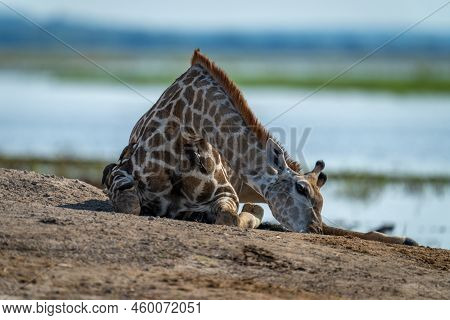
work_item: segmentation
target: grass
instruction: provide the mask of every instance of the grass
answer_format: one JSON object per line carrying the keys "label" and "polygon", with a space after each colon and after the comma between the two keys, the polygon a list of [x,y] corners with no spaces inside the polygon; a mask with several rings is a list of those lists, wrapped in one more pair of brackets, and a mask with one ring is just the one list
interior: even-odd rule
{"label": "grass", "polygon": [[[432,77],[423,76],[419,74],[407,78],[403,78],[394,77],[390,78],[353,76],[344,76],[328,84],[326,88],[337,90],[348,90],[355,89],[369,91],[386,91],[398,93],[419,92],[435,92],[450,93],[450,78]],[[232,78],[236,82],[238,86],[253,87],[274,87],[298,89],[307,88],[315,88],[320,86],[327,82],[334,74],[326,74],[314,77],[308,76],[296,76],[276,74],[233,74]],[[50,74],[56,78],[66,81],[90,82],[99,83],[115,83],[118,81],[107,75],[97,70],[91,70],[80,68],[72,68],[68,67],[63,69],[55,69],[50,71]],[[166,86],[173,82],[179,75],[175,73],[162,73],[144,74],[137,72],[117,71],[113,73],[119,78],[128,83],[136,85],[159,85]]]}
{"label": "grass", "polygon": [[[352,60],[348,56],[346,61],[341,61],[336,65],[330,64],[331,57],[324,57],[318,60],[313,57],[286,58],[286,62],[277,65],[276,60],[265,60],[260,57],[243,62],[236,58],[230,59],[219,57],[219,61],[224,60],[224,67],[239,86],[254,87],[278,87],[299,89],[304,88],[316,88],[327,82],[332,77]],[[361,66],[327,85],[327,88],[335,90],[346,90],[385,91],[399,93],[419,92],[450,93],[450,79],[444,70],[437,68],[431,61],[427,62],[412,60],[409,72],[404,73],[391,70],[390,66],[395,66],[395,61],[384,60],[365,67]],[[118,83],[115,79],[80,58],[65,54],[12,53],[5,52],[0,54],[0,71],[4,70],[49,75],[57,79],[68,81],[103,83]],[[116,55],[111,54],[92,54],[91,57],[122,80],[134,85],[157,85],[166,86],[173,82],[185,69],[188,65],[186,57],[174,55],[165,56],[125,55]],[[294,65],[300,58],[304,61],[311,61],[311,68],[306,71],[300,67]],[[241,68],[240,63],[254,65],[252,71]],[[291,68],[286,71],[286,65]],[[375,71],[382,68],[382,72]]]}
{"label": "grass", "polygon": [[[327,172],[328,177],[330,182],[336,182],[341,184],[339,192],[348,197],[352,198],[365,199],[371,196],[375,195],[389,185],[399,185],[403,186],[410,192],[420,192],[426,186],[431,186],[438,191],[444,187],[450,185],[450,175],[413,175],[407,174],[400,175],[376,173],[342,171],[340,172]],[[46,174],[52,174],[69,178],[74,178],[82,180],[100,187],[103,169],[110,161],[105,160],[87,159],[78,159],[67,157],[54,158],[7,156],[0,156],[0,167],[23,170],[30,170]]]}
{"label": "grass", "polygon": [[372,200],[377,198],[387,186],[398,186],[403,188],[406,193],[415,194],[421,194],[427,187],[431,187],[436,194],[442,194],[445,187],[450,186],[450,175],[425,175],[403,174],[393,174],[377,173],[357,172],[343,171],[329,174],[329,180],[339,182],[340,186],[337,192],[342,196],[346,198],[364,201]]}
{"label": "grass", "polygon": [[[450,93],[450,79],[441,79],[437,78],[431,79],[415,77],[403,79],[356,78],[348,77],[343,77],[330,83],[326,88],[337,90],[355,89],[369,91],[386,91],[398,93],[419,92],[435,92]],[[258,76],[238,75],[233,78],[238,86],[253,87],[274,87],[298,89],[305,88],[315,88],[321,86],[332,77],[299,77],[260,75]],[[131,84],[146,85],[167,85],[173,82],[177,75],[163,74],[147,75],[128,73],[115,73],[119,78]],[[116,81],[116,80],[104,74],[86,72],[82,70],[67,70],[51,73],[57,78],[68,81],[99,82],[107,83]]]}
{"label": "grass", "polygon": [[[399,93],[415,92],[419,91],[424,92],[450,92],[450,80],[440,79],[420,79],[416,78],[400,79],[352,78],[344,77],[331,82],[327,87],[335,90],[354,89],[369,91],[389,91]],[[254,87],[259,86],[283,87],[294,88],[315,88],[321,86],[330,79],[328,78],[304,78],[274,77],[267,76],[258,78],[237,78],[236,81],[239,85]]]}
{"label": "grass", "polygon": [[85,181],[100,187],[103,169],[108,163],[107,161],[97,160],[77,159],[65,157],[57,158],[27,157],[18,157],[0,156],[0,167],[21,170],[26,170],[35,171],[40,173],[61,176]]}
{"label": "grass", "polygon": [[415,184],[420,184],[441,185],[450,184],[450,175],[424,175],[404,174],[394,175],[396,174],[389,175],[382,173],[371,173],[361,172],[343,171],[329,174],[330,178],[337,180],[343,180],[351,182],[368,180],[373,183],[376,182],[377,184],[398,183],[414,185]]}

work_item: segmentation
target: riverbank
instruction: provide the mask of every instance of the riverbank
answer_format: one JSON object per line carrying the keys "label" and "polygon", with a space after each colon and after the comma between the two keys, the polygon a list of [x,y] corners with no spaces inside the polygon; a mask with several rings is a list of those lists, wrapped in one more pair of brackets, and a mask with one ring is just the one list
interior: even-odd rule
{"label": "riverbank", "polygon": [[450,264],[450,250],[390,245],[356,239],[260,230],[249,230],[164,219],[156,219],[113,213],[102,191],[84,182],[22,171],[0,169],[0,298],[69,299],[176,299],[307,299],[311,298],[366,299],[450,299],[450,281],[448,275]]}

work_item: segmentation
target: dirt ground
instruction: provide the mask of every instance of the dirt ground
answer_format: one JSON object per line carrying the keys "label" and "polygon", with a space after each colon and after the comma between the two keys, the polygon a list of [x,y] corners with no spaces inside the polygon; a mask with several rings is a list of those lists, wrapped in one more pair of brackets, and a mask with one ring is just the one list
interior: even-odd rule
{"label": "dirt ground", "polygon": [[240,299],[450,299],[450,250],[384,244],[357,239],[259,230],[241,230],[237,228],[163,219],[156,219],[113,213],[102,191],[83,182],[22,171],[0,169],[0,299]]}

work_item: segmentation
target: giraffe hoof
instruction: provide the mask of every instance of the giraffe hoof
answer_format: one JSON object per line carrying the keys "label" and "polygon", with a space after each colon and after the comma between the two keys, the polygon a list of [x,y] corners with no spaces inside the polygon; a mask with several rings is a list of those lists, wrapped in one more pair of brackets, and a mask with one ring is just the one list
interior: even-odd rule
{"label": "giraffe hoof", "polygon": [[403,243],[404,245],[411,246],[419,246],[419,244],[417,242],[410,238],[406,237]]}
{"label": "giraffe hoof", "polygon": [[130,214],[139,215],[141,210],[139,199],[134,189],[127,189],[120,192],[114,200],[113,203],[113,207],[115,212],[125,213]]}
{"label": "giraffe hoof", "polygon": [[264,215],[264,211],[262,207],[261,206],[249,203],[245,203],[243,207],[242,212],[247,212],[251,214],[261,221],[262,221],[263,215]]}

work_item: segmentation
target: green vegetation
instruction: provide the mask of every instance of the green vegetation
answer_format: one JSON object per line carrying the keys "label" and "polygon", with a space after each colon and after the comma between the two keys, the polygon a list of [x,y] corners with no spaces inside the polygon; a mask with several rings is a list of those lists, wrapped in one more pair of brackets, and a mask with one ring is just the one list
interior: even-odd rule
{"label": "green vegetation", "polygon": [[100,187],[103,169],[109,162],[98,160],[76,159],[64,157],[58,158],[22,157],[16,157],[0,156],[0,167],[4,168],[35,171],[44,174],[54,175],[81,180]]}
{"label": "green vegetation", "polygon": [[340,183],[340,187],[338,193],[344,197],[362,201],[368,201],[376,199],[386,187],[394,185],[403,188],[406,193],[419,194],[423,192],[426,187],[431,187],[436,194],[442,194],[445,187],[450,186],[450,176],[424,175],[419,176],[410,174],[407,175],[383,174],[360,172],[337,172],[329,174],[330,181],[335,181]]}
{"label": "green vegetation", "polygon": [[[404,187],[409,192],[413,193],[422,191],[424,187],[429,186],[433,187],[436,192],[441,192],[443,188],[450,185],[450,175],[444,176],[393,175],[362,172],[327,172],[330,182],[335,182],[340,183],[339,193],[346,197],[364,200],[368,200],[378,195],[387,185],[396,185]],[[110,162],[105,160],[77,159],[65,157],[57,158],[21,157],[0,156],[0,167],[7,168],[25,170],[30,170],[46,174],[50,174],[83,180],[94,185],[99,186],[101,181],[103,169]]]}
{"label": "green vegetation", "polygon": [[[327,87],[335,90],[352,89],[357,89],[369,91],[375,91],[379,90],[397,92],[397,93],[422,91],[437,92],[450,92],[450,80],[438,79],[421,79],[417,78],[403,79],[361,79],[344,77],[330,83]],[[329,78],[299,78],[279,77],[279,78],[267,76],[263,78],[237,78],[236,82],[241,85],[246,86],[272,86],[298,88],[315,88],[320,86],[327,82]]]}
{"label": "green vegetation", "polygon": [[[321,86],[355,61],[357,57],[333,57],[332,55],[323,57],[307,56],[303,57],[291,56],[257,56],[243,57],[214,55],[215,60],[225,69],[239,86],[252,87],[281,87],[298,89],[303,88],[312,89]],[[447,71],[448,60],[444,59],[433,61],[416,58],[398,58],[368,60],[326,86],[334,90],[347,90],[387,91],[399,93],[418,92],[437,92],[450,93],[450,78]],[[88,55],[91,59],[124,81],[134,85],[157,85],[166,86],[174,81],[189,65],[189,52],[185,55],[141,54],[96,53]],[[117,80],[85,60],[72,54],[59,52],[43,54],[32,52],[1,52],[0,57],[0,71],[12,71],[40,75],[49,75],[57,79],[68,81],[103,83],[117,83]],[[398,68],[397,63],[403,67]]]}
{"label": "green vegetation", "polygon": [[[425,78],[391,79],[363,78],[343,77],[328,84],[327,88],[336,90],[355,89],[370,91],[389,91],[398,93],[419,92],[450,92],[450,79],[429,79]],[[252,87],[279,87],[299,89],[302,88],[316,88],[327,82],[329,78],[314,77],[309,78],[275,75],[276,76],[266,75],[251,76],[245,75],[237,75],[232,78],[239,86]],[[136,84],[143,85],[147,84],[160,85],[167,85],[174,81],[178,75],[165,74],[147,75],[128,73],[114,73],[117,77],[131,84]],[[55,77],[66,80],[89,82],[115,82],[116,80],[105,74],[85,72],[85,70],[63,70],[53,73]]]}

